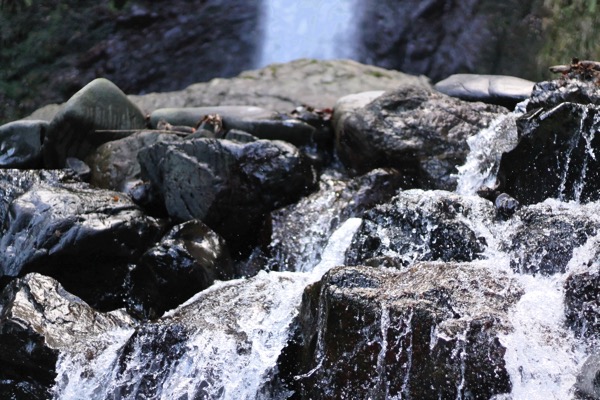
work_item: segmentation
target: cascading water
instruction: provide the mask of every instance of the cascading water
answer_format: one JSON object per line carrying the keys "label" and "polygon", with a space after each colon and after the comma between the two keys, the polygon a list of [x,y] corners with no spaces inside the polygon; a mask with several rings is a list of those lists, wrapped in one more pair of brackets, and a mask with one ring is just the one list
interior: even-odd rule
{"label": "cascading water", "polygon": [[350,58],[354,55],[354,38],[353,13],[357,0],[334,0],[325,2],[320,0],[303,0],[291,2],[280,0],[263,0],[263,25],[264,35],[261,58],[258,67],[277,62],[286,62],[301,58],[329,59]]}
{"label": "cascading water", "polygon": [[[495,236],[497,241],[486,236],[488,241],[487,258],[495,263],[495,267],[505,271],[520,283],[525,292],[509,314],[514,330],[499,337],[506,349],[505,360],[513,387],[510,399],[573,399],[577,378],[587,357],[585,344],[574,335],[565,325],[564,298],[564,288],[567,277],[581,266],[589,264],[594,256],[593,244],[597,244],[598,236],[589,237],[585,245],[574,249],[572,258],[563,272],[548,276],[526,274],[511,267],[511,255],[503,251],[501,242],[509,238],[520,221],[513,217],[509,222],[497,224]],[[522,104],[516,111],[500,118],[468,141],[470,152],[465,165],[459,168],[458,192],[464,195],[473,195],[477,189],[483,186],[494,187],[501,153],[510,150],[517,144],[515,119],[524,112]],[[558,199],[549,199],[541,204],[556,214],[566,209],[574,213],[581,213],[588,216],[595,215],[576,202],[564,202]],[[584,138],[589,136],[581,131]]]}
{"label": "cascading water", "polygon": [[[319,263],[309,272],[262,272],[250,279],[221,282],[200,293],[163,317],[170,321],[170,329],[160,324],[143,327],[139,330],[118,330],[61,356],[57,368],[58,375],[53,395],[58,399],[82,399],[134,398],[179,399],[205,398],[214,399],[255,399],[288,339],[290,323],[297,313],[304,289],[309,284],[316,281],[332,267],[343,264],[344,253],[362,220],[351,217],[333,233]],[[155,346],[147,340],[163,342],[170,347],[169,354],[148,354],[148,347]],[[131,350],[125,355],[127,347]]]}
{"label": "cascading water", "polygon": [[[359,218],[350,218],[334,231],[321,254],[322,245],[300,242],[301,248],[319,255],[303,258],[296,265],[302,272],[261,272],[253,278],[217,283],[166,315],[159,322],[114,331],[62,354],[59,360],[54,395],[57,399],[95,399],[118,398],[187,399],[197,398],[220,399],[286,399],[292,394],[284,388],[277,388],[279,396],[273,397],[273,391],[264,389],[273,375],[278,359],[291,336],[290,327],[298,312],[306,286],[318,280],[331,268],[345,263],[345,252],[362,222]],[[516,118],[522,111],[523,105],[518,110],[501,118],[469,140],[470,153],[464,166],[459,168],[458,191],[465,203],[473,202],[469,213],[458,213],[455,222],[464,223],[485,245],[483,260],[473,261],[473,265],[516,281],[523,293],[508,312],[510,329],[499,333],[499,341],[506,349],[504,359],[512,386],[511,394],[495,396],[495,400],[572,399],[576,387],[597,391],[595,371],[587,375],[585,365],[599,362],[589,356],[593,350],[565,325],[565,282],[569,275],[594,262],[600,236],[595,233],[586,237],[583,244],[575,247],[563,270],[552,275],[530,274],[522,267],[515,267],[515,260],[527,259],[540,265],[545,254],[525,255],[525,248],[511,247],[525,223],[517,214],[506,221],[495,220],[485,213],[492,205],[481,206],[483,200],[472,196],[481,185],[494,186],[501,155],[516,145]],[[469,321],[461,329],[451,333],[433,326],[431,330],[430,350],[440,341],[456,340],[451,350],[453,359],[459,360],[459,376],[451,383],[462,400],[466,382]],[[322,209],[329,211],[337,194],[332,185],[324,187],[320,200],[308,200],[315,209],[305,206],[298,212],[319,214],[305,229],[309,241],[319,239],[318,232],[323,232],[340,218],[340,213],[318,213]],[[379,351],[375,358],[381,394],[393,399],[385,377],[387,349],[394,346],[386,334],[394,322],[389,303],[381,303]],[[535,207],[550,215],[582,216],[600,226],[600,214],[597,203],[585,205],[550,198]],[[412,384],[408,371],[419,368],[413,358],[413,314],[409,313],[399,334],[405,341],[406,359],[393,370],[403,377],[399,398],[409,397]],[[397,253],[390,252],[385,256],[401,258],[409,265],[428,250],[432,233],[438,226],[428,225],[423,231],[422,244],[412,243]],[[433,214],[436,208],[434,191],[406,191],[408,197],[418,198],[420,211]],[[471,297],[508,296],[502,289],[494,293],[478,291],[468,279],[458,279]],[[586,141],[589,158],[595,157],[590,144],[595,131],[580,132]],[[395,239],[381,228],[383,245]],[[321,367],[318,361],[316,367],[294,378],[303,379]],[[319,335],[317,349],[325,353],[323,338]],[[483,304],[487,299],[476,300]]]}

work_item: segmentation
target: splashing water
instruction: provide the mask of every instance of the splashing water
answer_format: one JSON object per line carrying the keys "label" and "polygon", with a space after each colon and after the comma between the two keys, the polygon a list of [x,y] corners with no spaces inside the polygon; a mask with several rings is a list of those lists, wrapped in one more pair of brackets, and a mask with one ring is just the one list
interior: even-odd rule
{"label": "splashing water", "polygon": [[503,153],[512,150],[518,142],[517,135],[516,119],[520,116],[524,114],[527,100],[518,104],[513,113],[503,114],[496,118],[489,126],[467,140],[470,151],[463,166],[458,167],[458,182],[456,192],[463,195],[474,195],[483,186],[492,188],[496,186],[496,177],[499,167],[501,157]]}
{"label": "splashing water", "polygon": [[[144,353],[143,349],[156,340],[156,335],[145,337],[143,327],[137,332],[132,329],[109,333],[83,348],[74,349],[71,353],[61,355],[57,367],[58,375],[53,395],[57,399],[87,399],[128,398],[185,399],[197,398],[220,399],[256,399],[288,338],[290,324],[298,311],[304,289],[309,284],[318,280],[332,267],[343,264],[344,254],[361,222],[358,218],[350,218],[332,234],[323,254],[321,262],[310,272],[262,272],[252,278],[221,282],[198,294],[176,309],[164,315],[168,326],[181,326],[182,335],[178,330],[176,335],[182,343],[171,343],[169,352],[177,355]],[[159,322],[151,332],[165,333]],[[123,356],[126,346],[134,350]]]}

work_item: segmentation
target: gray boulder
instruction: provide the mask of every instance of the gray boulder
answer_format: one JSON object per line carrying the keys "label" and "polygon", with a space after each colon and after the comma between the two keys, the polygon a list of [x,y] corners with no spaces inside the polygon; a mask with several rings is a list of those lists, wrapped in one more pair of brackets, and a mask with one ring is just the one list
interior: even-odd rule
{"label": "gray boulder", "polygon": [[44,163],[47,168],[59,168],[64,166],[67,157],[75,157],[83,160],[90,152],[103,143],[130,135],[132,130],[143,129],[146,125],[145,117],[135,105],[129,101],[123,92],[111,82],[102,77],[91,82],[74,95],[61,109],[52,120],[44,140],[43,151]]}
{"label": "gray boulder", "polygon": [[343,119],[343,125],[335,127],[336,135],[336,148],[341,159],[345,165],[358,173],[363,173],[378,167],[392,167],[413,180],[413,185],[420,188],[453,190],[456,186],[456,167],[464,164],[468,150],[466,139],[488,126],[492,120],[501,114],[508,112],[505,108],[493,105],[465,102],[417,85],[404,85],[377,98],[363,108],[356,109],[353,114]]}
{"label": "gray boulder", "polygon": [[469,101],[477,101],[504,106],[513,110],[517,103],[529,98],[535,83],[531,81],[516,77],[501,75],[456,74],[434,84],[434,88],[439,91],[447,95]]}
{"label": "gray boulder", "polygon": [[140,152],[138,157],[142,168],[142,173],[162,196],[168,215],[180,221],[200,219],[228,241],[236,252],[258,242],[257,232],[271,211],[295,201],[313,189],[317,180],[309,160],[290,144],[279,141],[260,140],[244,144],[222,139],[204,139],[200,138],[174,143],[158,143]]}
{"label": "gray boulder", "polygon": [[86,160],[91,169],[90,184],[96,187],[106,189],[120,191],[125,193],[132,194],[136,185],[141,183],[141,171],[139,163],[137,159],[137,155],[141,149],[148,147],[158,142],[170,142],[181,140],[176,134],[163,131],[159,131],[143,130],[135,133],[124,138],[108,142],[99,146],[88,156]]}
{"label": "gray boulder", "polygon": [[[511,329],[507,313],[523,293],[515,280],[484,265],[444,263],[418,263],[406,271],[360,267],[337,267],[331,270],[317,283],[306,289],[292,339],[278,361],[279,377],[286,389],[294,391],[298,399],[323,398],[387,398],[396,397],[420,399],[447,398],[490,398],[494,395],[509,393],[512,386],[503,358],[505,350],[498,337]],[[484,296],[480,293],[495,293],[503,290],[504,296]]]}
{"label": "gray boulder", "polygon": [[42,154],[42,142],[48,128],[48,122],[37,120],[20,120],[0,126],[0,168],[38,168],[41,166]]}
{"label": "gray boulder", "polygon": [[332,108],[337,99],[346,95],[371,90],[386,90],[405,83],[420,84],[428,84],[428,78],[408,75],[400,72],[362,64],[348,60],[327,60],[302,59],[283,64],[273,64],[263,68],[244,72],[234,78],[226,79],[217,78],[205,83],[194,84],[179,92],[155,93],[136,96],[129,96],[131,100],[147,113],[160,108],[176,107],[196,107],[224,105],[244,105],[260,107],[279,112],[288,112],[300,105],[304,104],[317,108]]}

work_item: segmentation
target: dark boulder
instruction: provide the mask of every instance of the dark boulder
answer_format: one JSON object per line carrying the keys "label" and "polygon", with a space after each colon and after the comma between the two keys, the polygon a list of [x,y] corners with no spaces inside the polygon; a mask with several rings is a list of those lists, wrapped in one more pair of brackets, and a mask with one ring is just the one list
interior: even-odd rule
{"label": "dark boulder", "polygon": [[529,98],[535,83],[524,79],[510,76],[498,75],[455,74],[435,84],[433,88],[447,95],[469,101],[480,101],[485,103],[501,105],[510,109],[514,109],[517,103]]}
{"label": "dark boulder", "polygon": [[406,85],[380,96],[362,108],[358,108],[353,113],[342,120],[343,126],[335,128],[336,134],[336,148],[343,163],[358,173],[363,173],[378,167],[389,167],[397,169],[408,178],[412,179],[416,188],[454,190],[456,186],[456,167],[464,164],[469,149],[466,140],[490,124],[494,118],[508,111],[503,107],[481,103],[473,103],[459,100],[420,86]]}
{"label": "dark boulder", "polygon": [[565,283],[565,311],[566,323],[576,334],[579,337],[589,338],[595,341],[599,338],[600,330],[600,289],[600,270],[597,265],[586,271],[581,271],[570,275]]}
{"label": "dark boulder", "polygon": [[130,276],[131,291],[128,301],[128,312],[142,319],[155,319],[168,310],[174,308],[198,292],[212,285],[215,280],[228,280],[234,277],[233,263],[226,244],[223,239],[198,220],[191,220],[173,228],[161,239],[160,243],[143,254],[137,264],[132,270]]}
{"label": "dark boulder", "polygon": [[55,383],[57,362],[60,352],[69,351],[71,346],[77,342],[85,341],[103,332],[116,328],[123,328],[131,326],[133,320],[121,311],[104,314],[96,312],[79,299],[66,292],[59,283],[51,278],[37,274],[30,274],[15,280],[0,293],[0,361],[2,365],[0,372],[0,396],[7,399],[50,399],[50,390]]}
{"label": "dark boulder", "polygon": [[169,215],[180,221],[200,219],[226,240],[234,252],[241,251],[258,242],[257,233],[271,211],[297,200],[314,188],[316,181],[311,165],[295,146],[279,141],[260,140],[243,144],[227,140],[202,138],[183,141],[179,143],[158,143],[140,152],[139,157],[143,176],[147,177],[162,196]]}
{"label": "dark boulder", "polygon": [[600,127],[600,106],[589,104],[580,104],[565,102],[548,110],[536,109],[519,118],[517,122],[519,141],[516,147],[502,156],[499,169],[500,189],[524,204],[538,203],[548,198],[586,202],[600,199],[600,162],[596,155],[600,146],[600,136],[595,134]]}
{"label": "dark boulder", "polygon": [[40,168],[42,159],[42,144],[48,125],[46,121],[26,120],[20,120],[0,126],[0,168]]}
{"label": "dark boulder", "polygon": [[136,105],[132,103],[120,89],[111,82],[102,77],[91,82],[70,98],[52,120],[44,139],[43,152],[44,163],[47,168],[59,168],[64,166],[67,157],[75,157],[83,160],[90,152],[103,143],[130,135],[132,130],[143,129],[146,125],[145,117]]}
{"label": "dark boulder", "polygon": [[[523,293],[519,286],[506,275],[486,267],[469,264],[435,263],[419,263],[404,272],[364,267],[337,267],[327,273],[320,282],[306,289],[292,339],[278,361],[279,377],[284,387],[295,392],[295,398],[385,398],[396,397],[421,399],[440,398],[488,398],[511,391],[511,381],[505,368],[504,349],[498,336],[510,330],[507,313]],[[503,297],[481,295],[505,290]]]}
{"label": "dark boulder", "polygon": [[124,283],[129,264],[136,262],[140,255],[159,238],[163,230],[162,223],[145,215],[128,197],[118,192],[91,189],[83,183],[53,181],[45,178],[52,173],[41,171],[37,173],[6,170],[0,174],[0,192],[5,202],[0,213],[2,230],[0,234],[0,275],[10,277],[21,276],[29,272],[38,272],[54,277],[68,290],[86,301],[93,306],[103,310],[115,309],[123,305]]}
{"label": "dark boulder", "polygon": [[527,111],[532,111],[541,108],[547,111],[565,102],[585,105],[588,104],[600,105],[600,87],[593,82],[576,79],[563,78],[550,81],[539,82],[534,85],[531,95],[531,98],[527,105]]}
{"label": "dark boulder", "polygon": [[356,233],[351,246],[346,253],[346,265],[361,265],[367,263],[371,265],[378,265],[390,258],[394,259],[394,265],[407,266],[417,261],[470,261],[481,258],[486,247],[485,232],[478,232],[478,224],[490,224],[495,214],[494,206],[488,201],[474,197],[463,197],[452,193],[440,191],[424,191],[415,189],[401,192],[389,202],[378,206],[364,214],[363,223]]}
{"label": "dark boulder", "polygon": [[517,271],[523,273],[548,275],[565,272],[567,265],[572,258],[574,250],[583,245],[600,231],[600,219],[596,216],[600,215],[600,208],[595,204],[588,204],[579,209],[562,203],[548,201],[543,203],[522,208],[514,216],[504,243],[500,248],[511,255],[511,267]]}
{"label": "dark boulder", "polygon": [[310,271],[320,260],[321,254],[331,234],[348,218],[361,217],[363,213],[379,204],[386,202],[399,190],[403,183],[401,176],[397,171],[391,170],[376,169],[362,176],[350,179],[330,171],[321,175],[318,190],[291,205],[275,211],[271,215],[271,243],[269,247],[269,269],[296,271]]}

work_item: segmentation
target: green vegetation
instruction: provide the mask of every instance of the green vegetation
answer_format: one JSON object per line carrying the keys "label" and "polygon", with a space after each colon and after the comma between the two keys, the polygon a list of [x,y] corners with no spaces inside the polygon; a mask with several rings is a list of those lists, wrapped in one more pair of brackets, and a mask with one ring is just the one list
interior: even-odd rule
{"label": "green vegetation", "polygon": [[600,60],[600,40],[598,27],[600,27],[600,9],[597,4],[599,0],[544,0],[544,6],[549,12],[549,16],[543,20],[545,42],[537,58],[538,64],[546,67],[552,65],[569,63],[572,57],[583,59]]}
{"label": "green vegetation", "polygon": [[[52,81],[58,70],[64,71],[76,65],[78,55],[84,53],[114,30],[114,17],[117,7],[122,5],[120,1],[96,0],[0,0],[0,83],[0,124],[24,116],[43,103],[55,101],[62,101],[76,90],[66,82],[57,83]],[[51,87],[57,88],[57,93],[46,98],[47,94],[37,89]]]}

